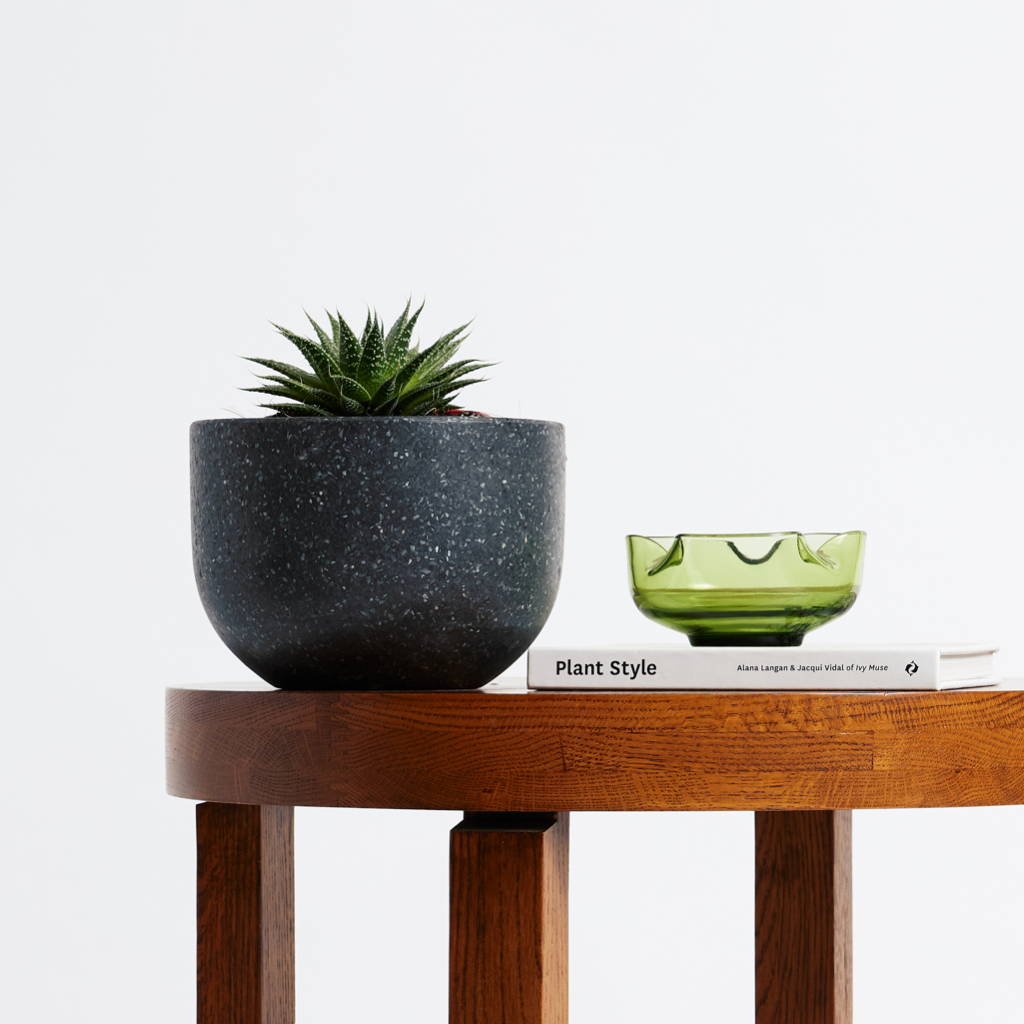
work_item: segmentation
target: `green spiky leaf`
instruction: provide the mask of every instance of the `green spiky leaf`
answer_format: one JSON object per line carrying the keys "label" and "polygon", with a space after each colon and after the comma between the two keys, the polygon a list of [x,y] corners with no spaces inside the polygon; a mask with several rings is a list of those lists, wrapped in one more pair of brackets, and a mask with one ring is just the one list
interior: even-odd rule
{"label": "green spiky leaf", "polygon": [[404,309],[400,316],[396,319],[384,338],[384,344],[386,352],[390,352],[392,346],[400,335],[408,319],[411,306],[411,299],[408,300]]}
{"label": "green spiky leaf", "polygon": [[[261,376],[257,379],[267,382],[279,389],[289,389],[287,394],[280,390],[267,393],[275,393],[282,397],[288,397],[296,400],[323,407],[328,411],[336,412],[339,402],[339,394],[325,391],[319,387],[311,387],[298,384],[286,378],[272,375]],[[254,391],[264,390],[260,387],[252,387],[241,390]]]}
{"label": "green spiky leaf", "polygon": [[387,361],[387,354],[383,329],[375,314],[367,331],[364,335],[362,356],[358,367],[357,376],[359,380],[365,383],[380,383],[385,376]]}
{"label": "green spiky leaf", "polygon": [[263,403],[261,407],[276,411],[279,415],[288,416],[330,416],[332,414],[313,406],[300,402],[291,402],[287,403]]}
{"label": "green spiky leaf", "polygon": [[339,325],[341,361],[343,371],[347,373],[354,371],[358,366],[362,352],[362,344],[339,312],[335,312]]}
{"label": "green spiky leaf", "polygon": [[333,347],[333,338],[327,334],[324,330],[307,311],[305,314],[316,334],[321,345],[333,358],[337,358],[336,351]]}
{"label": "green spiky leaf", "polygon": [[283,362],[253,357],[242,357],[249,361],[274,371],[299,383],[314,386],[319,386],[321,382],[319,377],[302,369]]}
{"label": "green spiky leaf", "polygon": [[275,328],[294,345],[300,351],[322,382],[330,386],[332,373],[341,373],[341,368],[328,352],[319,345],[312,341],[274,323]]}
{"label": "green spiky leaf", "polygon": [[370,403],[373,397],[371,393],[359,382],[347,376],[341,375],[334,378],[337,384],[340,386],[342,394],[354,399],[365,404]]}

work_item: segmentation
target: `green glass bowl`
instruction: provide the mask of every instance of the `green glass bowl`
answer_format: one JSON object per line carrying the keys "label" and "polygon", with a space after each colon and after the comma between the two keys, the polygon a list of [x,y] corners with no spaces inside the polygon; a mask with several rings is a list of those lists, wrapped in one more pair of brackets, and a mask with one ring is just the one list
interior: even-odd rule
{"label": "green glass bowl", "polygon": [[633,599],[642,614],[688,636],[693,646],[798,646],[806,633],[850,609],[856,598],[860,581],[865,535],[861,530],[842,533],[680,534],[670,538],[633,535],[627,537]]}

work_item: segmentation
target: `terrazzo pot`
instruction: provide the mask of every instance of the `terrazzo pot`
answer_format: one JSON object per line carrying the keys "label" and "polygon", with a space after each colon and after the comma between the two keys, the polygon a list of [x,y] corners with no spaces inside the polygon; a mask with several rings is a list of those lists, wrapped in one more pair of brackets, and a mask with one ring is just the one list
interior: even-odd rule
{"label": "terrazzo pot", "polygon": [[560,423],[497,418],[400,416],[396,417],[279,417],[199,421],[191,426],[192,535],[195,574],[203,606],[218,635],[245,664],[269,683],[284,689],[470,689],[486,684],[516,660],[536,637],[549,615],[560,579],[564,509],[564,440]]}

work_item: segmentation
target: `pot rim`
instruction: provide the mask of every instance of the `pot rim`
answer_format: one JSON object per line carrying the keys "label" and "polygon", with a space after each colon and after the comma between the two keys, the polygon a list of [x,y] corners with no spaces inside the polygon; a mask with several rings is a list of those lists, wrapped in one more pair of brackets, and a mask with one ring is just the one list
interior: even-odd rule
{"label": "pot rim", "polygon": [[563,424],[558,421],[530,418],[482,416],[425,416],[407,415],[385,416],[331,416],[327,417],[313,416],[292,417],[267,415],[269,416],[204,418],[192,422],[192,427],[210,424],[283,424],[300,423],[305,424],[363,423],[368,424],[377,422],[390,424],[396,421],[430,423],[452,427],[464,424],[535,424],[563,428]]}

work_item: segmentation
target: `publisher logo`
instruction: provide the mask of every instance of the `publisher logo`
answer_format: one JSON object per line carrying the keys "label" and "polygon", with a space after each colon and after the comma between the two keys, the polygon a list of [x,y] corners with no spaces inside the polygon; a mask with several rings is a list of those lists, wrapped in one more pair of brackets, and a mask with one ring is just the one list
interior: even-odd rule
{"label": "publisher logo", "polygon": [[916,661],[912,661],[905,666],[905,670],[908,676],[912,676],[919,671],[919,667]]}

